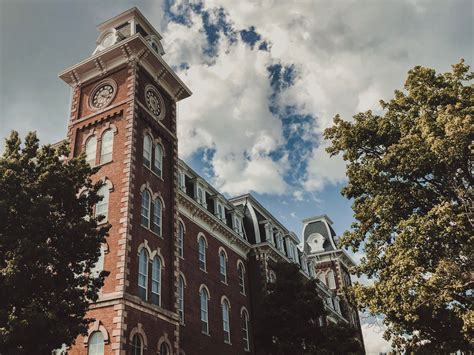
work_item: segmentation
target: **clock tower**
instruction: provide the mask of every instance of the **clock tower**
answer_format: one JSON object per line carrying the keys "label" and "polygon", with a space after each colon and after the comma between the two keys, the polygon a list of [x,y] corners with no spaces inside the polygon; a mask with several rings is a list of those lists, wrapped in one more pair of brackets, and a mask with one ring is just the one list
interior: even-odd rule
{"label": "clock tower", "polygon": [[87,161],[92,165],[101,167],[92,179],[105,181],[105,186],[101,192],[104,198],[96,207],[95,214],[103,214],[112,226],[96,267],[97,271],[105,270],[110,273],[106,279],[98,300],[91,305],[87,316],[97,320],[90,325],[87,336],[78,338],[67,354],[168,354],[179,354],[179,322],[177,292],[179,269],[178,246],[176,239],[177,223],[177,190],[176,177],[178,166],[176,126],[176,103],[192,95],[190,91],[163,59],[164,52],[161,42],[162,38],[136,7],[98,25],[97,45],[91,56],[68,68],[58,76],[72,88],[72,101],[67,136],[73,157],[85,153]]}

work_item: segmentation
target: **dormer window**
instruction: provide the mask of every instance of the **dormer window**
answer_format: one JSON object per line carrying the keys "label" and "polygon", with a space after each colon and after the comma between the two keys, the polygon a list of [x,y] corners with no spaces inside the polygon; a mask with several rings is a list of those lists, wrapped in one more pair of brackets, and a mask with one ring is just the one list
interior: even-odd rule
{"label": "dormer window", "polygon": [[233,228],[235,232],[242,236],[243,234],[242,221],[240,217],[236,215],[234,215],[233,222]]}
{"label": "dormer window", "polygon": [[201,185],[197,184],[196,191],[196,199],[199,204],[206,208],[207,208],[206,196],[206,192],[205,191]]}
{"label": "dormer window", "polygon": [[185,174],[182,170],[178,170],[178,187],[181,191],[186,192],[185,178]]}
{"label": "dormer window", "polygon": [[224,207],[222,203],[219,199],[216,199],[215,202],[215,214],[220,220],[225,221],[225,211]]}

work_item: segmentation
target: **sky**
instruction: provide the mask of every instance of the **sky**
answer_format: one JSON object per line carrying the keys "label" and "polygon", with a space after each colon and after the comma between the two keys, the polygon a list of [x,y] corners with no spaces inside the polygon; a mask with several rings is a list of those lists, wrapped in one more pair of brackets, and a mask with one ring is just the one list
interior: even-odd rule
{"label": "sky", "polygon": [[[22,134],[35,129],[42,143],[51,143],[65,138],[70,100],[70,88],[57,77],[58,73],[92,54],[97,36],[96,25],[136,5],[163,36],[164,58],[193,92],[191,97],[178,104],[179,156],[228,197],[250,192],[289,229],[301,236],[302,219],[321,214],[329,215],[338,234],[349,228],[353,220],[351,205],[339,192],[346,182],[344,161],[339,157],[329,157],[324,150],[328,145],[321,135],[337,113],[348,121],[356,113],[368,110],[379,111],[379,99],[391,99],[394,89],[401,89],[409,69],[419,64],[444,72],[463,57],[469,65],[473,64],[473,1],[386,0],[243,1],[226,0],[192,1],[180,0],[144,1],[0,0],[0,139],[4,139],[13,128]],[[362,320],[367,353],[374,354],[391,349],[382,338],[382,327]],[[361,250],[353,256],[358,259],[364,254]]]}

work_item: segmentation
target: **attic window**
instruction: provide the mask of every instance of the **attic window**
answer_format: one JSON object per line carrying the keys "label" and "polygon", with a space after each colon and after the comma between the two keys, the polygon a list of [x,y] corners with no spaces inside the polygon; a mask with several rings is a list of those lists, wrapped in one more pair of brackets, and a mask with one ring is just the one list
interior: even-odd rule
{"label": "attic window", "polygon": [[159,51],[158,47],[155,42],[152,42],[151,45],[154,50],[158,53],[159,53]]}

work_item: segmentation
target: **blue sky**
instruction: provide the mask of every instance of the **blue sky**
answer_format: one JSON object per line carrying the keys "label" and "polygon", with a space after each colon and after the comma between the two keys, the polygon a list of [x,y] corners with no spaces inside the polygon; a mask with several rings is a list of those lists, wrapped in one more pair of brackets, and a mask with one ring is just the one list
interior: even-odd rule
{"label": "blue sky", "polygon": [[[205,2],[180,0],[142,1],[2,0],[0,4],[0,138],[6,137],[13,128],[23,134],[35,129],[44,144],[65,138],[68,117],[70,89],[56,77],[63,69],[78,62],[93,52],[97,35],[95,25],[133,6],[137,6],[163,36],[164,57],[194,93],[178,105],[179,155],[228,197],[250,192],[291,230],[301,235],[302,219],[315,215],[328,214],[334,222],[334,228],[339,235],[353,222],[350,203],[339,194],[346,181],[343,160],[327,156],[322,133],[337,113],[349,120],[357,111],[378,110],[378,99],[390,99],[394,89],[402,88],[408,70],[418,64],[446,71],[463,56],[468,64],[473,64],[472,2],[459,0],[450,2],[422,0],[303,1],[295,2],[267,0],[251,1],[209,0]],[[388,350],[387,346],[375,329],[365,327],[368,353]]]}

